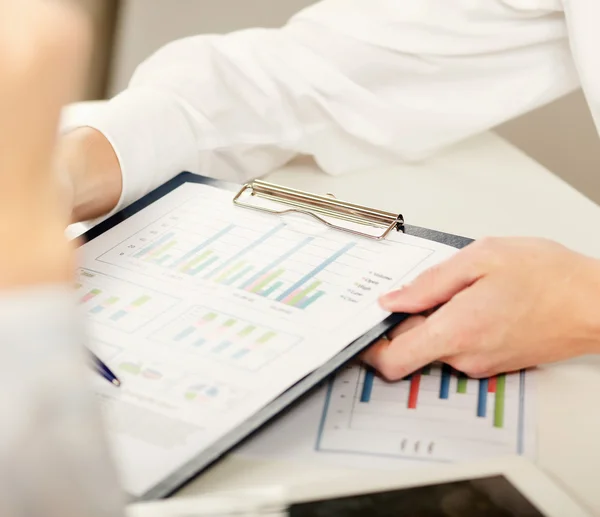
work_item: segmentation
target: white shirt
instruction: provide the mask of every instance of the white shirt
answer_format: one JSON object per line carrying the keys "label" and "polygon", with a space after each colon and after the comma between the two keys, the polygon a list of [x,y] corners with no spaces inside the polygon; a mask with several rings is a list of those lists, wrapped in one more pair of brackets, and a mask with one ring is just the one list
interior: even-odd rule
{"label": "white shirt", "polygon": [[226,35],[203,35],[178,41],[163,48],[138,68],[128,89],[111,101],[101,113],[84,122],[104,133],[116,149],[123,170],[124,188],[119,209],[183,170],[236,181],[263,175],[300,153],[312,155],[326,172],[334,174],[425,157],[445,146],[475,134],[553,100],[582,85],[597,124],[600,119],[600,0],[325,0],[300,12],[282,29],[250,29]]}

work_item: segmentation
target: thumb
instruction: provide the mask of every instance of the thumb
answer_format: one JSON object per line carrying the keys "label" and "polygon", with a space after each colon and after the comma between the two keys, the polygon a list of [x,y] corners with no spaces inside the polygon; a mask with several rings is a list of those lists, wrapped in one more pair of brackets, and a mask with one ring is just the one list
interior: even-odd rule
{"label": "thumb", "polygon": [[486,270],[484,256],[477,251],[478,247],[472,245],[459,252],[449,259],[427,270],[420,275],[411,283],[406,285],[397,291],[393,291],[381,297],[379,301],[383,309],[392,312],[402,312],[414,314],[433,309],[442,304],[447,302],[454,296],[481,278]]}

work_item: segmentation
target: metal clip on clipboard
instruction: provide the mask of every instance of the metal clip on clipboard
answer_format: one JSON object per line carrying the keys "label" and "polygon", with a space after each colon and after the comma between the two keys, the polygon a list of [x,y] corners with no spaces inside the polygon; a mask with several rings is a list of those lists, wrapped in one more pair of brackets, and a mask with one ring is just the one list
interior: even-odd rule
{"label": "metal clip on clipboard", "polygon": [[[402,215],[371,208],[339,200],[330,194],[324,196],[273,184],[265,181],[256,180],[244,185],[233,199],[235,205],[281,216],[288,214],[298,214],[307,215],[317,220],[330,228],[360,236],[377,240],[385,239],[393,230],[403,231],[404,219]],[[376,230],[380,230],[379,233],[372,234],[356,229],[350,226],[367,226]],[[324,217],[350,223],[349,227],[329,221]],[[276,205],[284,205],[280,208],[275,208]]]}

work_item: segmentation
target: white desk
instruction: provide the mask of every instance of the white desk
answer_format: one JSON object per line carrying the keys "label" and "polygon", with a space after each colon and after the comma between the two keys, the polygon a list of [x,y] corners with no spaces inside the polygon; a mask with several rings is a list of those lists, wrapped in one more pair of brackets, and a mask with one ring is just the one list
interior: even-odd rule
{"label": "white desk", "polygon": [[[318,192],[331,192],[344,199],[403,213],[408,223],[437,229],[476,238],[486,235],[527,235],[551,238],[582,252],[600,258],[600,238],[589,240],[600,221],[600,208],[498,136],[488,133],[457,146],[427,163],[336,177],[325,176],[307,161],[301,161],[269,176],[270,181]],[[538,376],[539,396],[539,430],[538,465],[562,483],[600,516],[600,492],[596,474],[600,465],[600,409],[596,393],[600,391],[600,356],[542,368]],[[186,494],[215,489],[228,489],[261,483],[293,485],[300,482],[326,480],[347,473],[347,469],[316,466],[308,463],[247,460],[233,454],[180,492]]]}

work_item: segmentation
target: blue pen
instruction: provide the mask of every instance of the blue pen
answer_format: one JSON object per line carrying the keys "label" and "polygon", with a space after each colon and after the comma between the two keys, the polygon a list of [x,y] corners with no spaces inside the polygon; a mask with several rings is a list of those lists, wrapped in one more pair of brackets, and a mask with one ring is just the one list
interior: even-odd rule
{"label": "blue pen", "polygon": [[115,386],[120,388],[121,382],[111,370],[94,354],[90,350],[89,354],[90,353],[94,366],[98,373]]}

